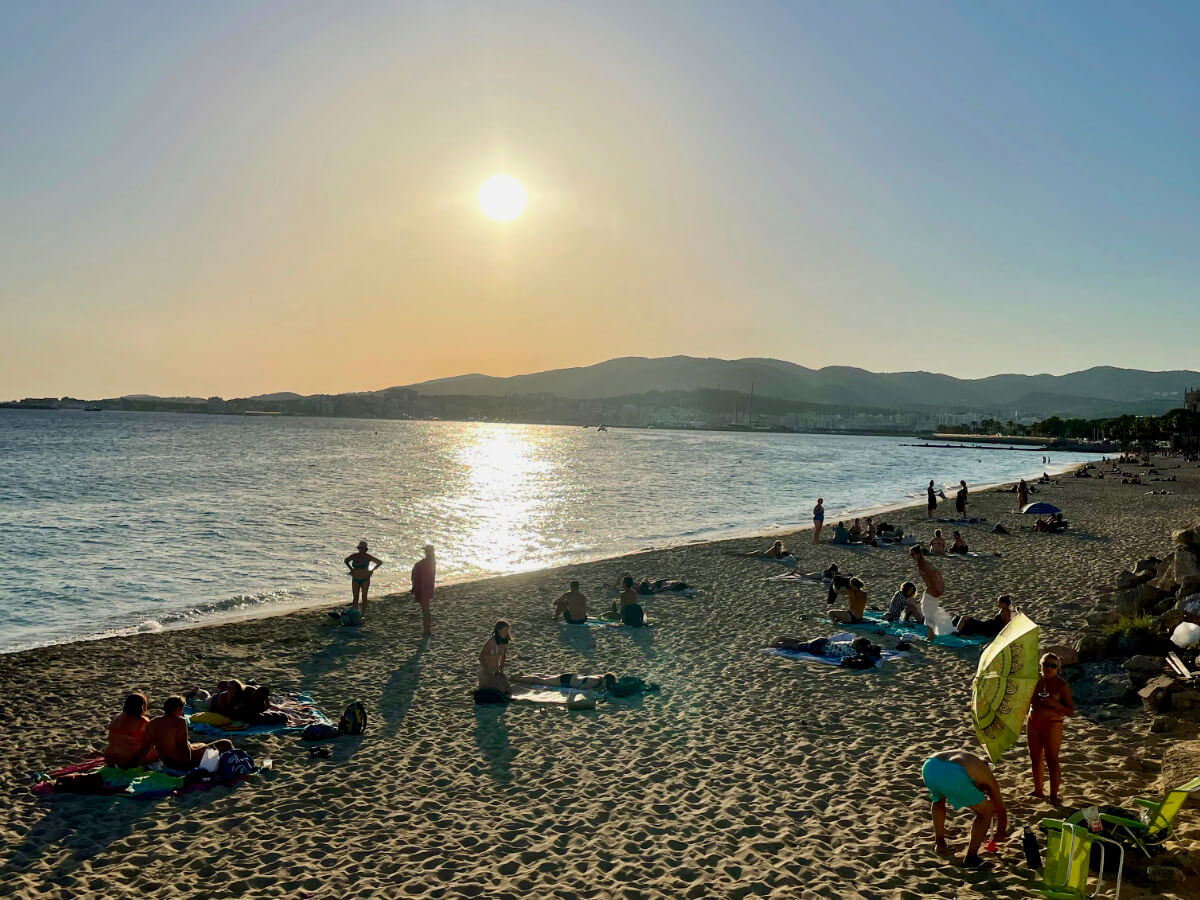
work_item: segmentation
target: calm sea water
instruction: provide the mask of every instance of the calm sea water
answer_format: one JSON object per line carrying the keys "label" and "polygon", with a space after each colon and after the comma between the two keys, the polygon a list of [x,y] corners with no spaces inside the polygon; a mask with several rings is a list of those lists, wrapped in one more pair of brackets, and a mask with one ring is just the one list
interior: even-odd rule
{"label": "calm sea water", "polygon": [[[374,594],[408,589],[408,571],[427,541],[438,546],[440,581],[468,579],[602,557],[637,549],[808,523],[816,496],[824,496],[829,515],[922,497],[925,482],[985,484],[1041,473],[1041,454],[1014,450],[917,449],[892,438],[584,429],[573,427],[123,413],[0,411],[0,569],[0,652],[97,635],[153,630],[270,608],[319,603],[350,594],[341,559],[363,538],[387,564],[373,582]],[[1055,468],[1086,457],[1056,453]]]}

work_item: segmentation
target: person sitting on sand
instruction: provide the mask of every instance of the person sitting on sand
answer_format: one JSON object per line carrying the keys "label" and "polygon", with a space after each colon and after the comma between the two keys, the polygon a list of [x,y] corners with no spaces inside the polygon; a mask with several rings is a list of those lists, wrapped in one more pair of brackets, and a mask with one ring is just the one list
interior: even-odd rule
{"label": "person sitting on sand", "polygon": [[906,622],[911,621],[921,625],[924,621],[916,598],[917,588],[911,581],[905,581],[893,597],[888,612],[884,615],[884,619],[889,622],[901,621]]}
{"label": "person sitting on sand", "polygon": [[839,521],[835,527],[832,542],[837,545],[847,545],[851,543],[851,537],[843,522]]}
{"label": "person sitting on sand", "polygon": [[830,580],[839,573],[839,567],[835,564],[831,564],[819,574],[822,580]]}
{"label": "person sitting on sand", "polygon": [[1010,595],[1002,594],[997,599],[998,612],[991,618],[986,620],[979,620],[965,615],[957,617],[954,621],[954,626],[960,634],[977,634],[991,638],[995,638],[1012,617]]}
{"label": "person sitting on sand", "polygon": [[862,537],[862,528],[860,524],[860,519],[855,518],[848,530],[849,538],[852,543],[856,543],[860,541]]}
{"label": "person sitting on sand", "polygon": [[122,712],[111,721],[108,728],[108,742],[103,756],[106,765],[122,768],[129,768],[141,764],[147,750],[146,731],[150,720],[146,714],[148,703],[146,696],[141,693],[130,693],[124,700]]}
{"label": "person sitting on sand", "polygon": [[1045,471],[1039,480],[1039,484],[1047,484],[1051,483],[1051,479]]}
{"label": "person sitting on sand", "polygon": [[[638,595],[635,589],[632,577],[628,576],[624,579],[622,591],[614,605],[623,623],[631,627],[641,627],[645,624],[644,609],[640,604]],[[775,542],[780,546],[779,542]]]}
{"label": "person sitting on sand", "polygon": [[872,517],[868,516],[865,520],[865,525],[863,533],[863,540],[866,542],[873,543],[877,537],[878,533]]}
{"label": "person sitting on sand", "polygon": [[500,620],[495,626],[492,634],[482,648],[479,659],[479,688],[495,690],[505,694],[511,694],[511,688],[503,670],[506,662],[507,651],[511,638],[511,624],[505,620]]}
{"label": "person sitting on sand", "polygon": [[975,816],[962,865],[971,868],[986,868],[978,853],[994,816],[997,825],[993,840],[998,843],[1005,841],[1008,835],[1007,811],[995,775],[985,761],[965,750],[947,750],[935,754],[924,762],[921,772],[923,781],[929,792],[936,853],[949,855],[945,832],[945,824],[947,804],[959,809],[970,809]]}
{"label": "person sitting on sand", "polygon": [[560,596],[555,602],[553,619],[557,622],[562,617],[567,624],[576,625],[586,624],[587,618],[587,608],[586,599],[580,591],[580,585],[578,581],[571,581],[569,585],[569,591]]}
{"label": "person sitting on sand", "polygon": [[843,624],[860,624],[864,622],[864,614],[868,600],[864,582],[857,577],[849,579],[845,586],[830,587],[835,594],[844,594],[847,598],[848,610],[833,610],[828,614],[831,621]]}
{"label": "person sitting on sand", "polygon": [[946,554],[947,546],[941,529],[936,529],[929,545],[929,553],[939,555]]}
{"label": "person sitting on sand", "polygon": [[950,554],[957,554],[966,555],[968,552],[968,546],[958,530],[953,531],[953,540],[951,545],[947,551]]}
{"label": "person sitting on sand", "polygon": [[371,577],[382,565],[382,561],[367,552],[368,546],[367,541],[359,541],[356,552],[347,556],[344,560],[352,578],[352,608],[357,609],[364,618]]}
{"label": "person sitting on sand", "polygon": [[219,740],[209,744],[189,742],[188,726],[184,716],[184,698],[173,694],[163,702],[163,715],[150,721],[146,730],[146,739],[148,747],[167,768],[186,772],[198,766],[205,751],[210,746],[220,753],[234,748],[230,740]]}
{"label": "person sitting on sand", "polygon": [[1068,529],[1068,523],[1064,521],[1062,513],[1054,513],[1044,523],[1044,527],[1036,530],[1052,533],[1057,533]]}

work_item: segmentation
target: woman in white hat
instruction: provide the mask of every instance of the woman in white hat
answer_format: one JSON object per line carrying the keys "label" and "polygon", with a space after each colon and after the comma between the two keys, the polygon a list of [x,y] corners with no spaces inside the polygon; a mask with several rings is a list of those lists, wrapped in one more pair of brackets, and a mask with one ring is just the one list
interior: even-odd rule
{"label": "woman in white hat", "polygon": [[382,566],[382,561],[368,553],[368,545],[365,540],[358,543],[356,552],[349,555],[345,558],[344,562],[352,579],[352,586],[353,598],[352,605],[365,619],[368,593],[372,574]]}

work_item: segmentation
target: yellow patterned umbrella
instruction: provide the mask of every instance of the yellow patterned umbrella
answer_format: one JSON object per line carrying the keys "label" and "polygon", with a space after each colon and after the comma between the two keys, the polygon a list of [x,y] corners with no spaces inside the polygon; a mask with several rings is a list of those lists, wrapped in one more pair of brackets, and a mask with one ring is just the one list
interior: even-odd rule
{"label": "yellow patterned umbrella", "polygon": [[982,653],[972,685],[972,718],[979,738],[993,762],[998,761],[1004,752],[1017,742],[1039,675],[1038,653],[1039,647],[1039,627],[1023,614],[1016,614]]}

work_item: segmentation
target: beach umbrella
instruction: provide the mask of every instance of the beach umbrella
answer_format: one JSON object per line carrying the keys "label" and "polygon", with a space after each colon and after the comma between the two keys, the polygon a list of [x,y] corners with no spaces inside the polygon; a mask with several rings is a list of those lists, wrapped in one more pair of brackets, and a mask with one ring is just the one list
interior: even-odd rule
{"label": "beach umbrella", "polygon": [[998,761],[1004,752],[1017,742],[1039,675],[1038,651],[1039,647],[1039,627],[1025,615],[1018,612],[983,651],[972,686],[972,719],[978,736],[993,762]]}
{"label": "beach umbrella", "polygon": [[1059,513],[1061,510],[1052,504],[1045,502],[1035,502],[1026,505],[1022,510],[1022,513],[1033,515],[1051,515]]}

